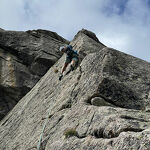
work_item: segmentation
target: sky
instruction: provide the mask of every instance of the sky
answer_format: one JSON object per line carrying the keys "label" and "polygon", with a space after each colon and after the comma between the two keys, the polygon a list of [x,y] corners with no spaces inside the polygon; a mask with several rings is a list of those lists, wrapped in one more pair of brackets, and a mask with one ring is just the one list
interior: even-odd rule
{"label": "sky", "polygon": [[72,40],[76,33],[83,28],[94,32],[101,42],[107,46],[145,60],[150,62],[150,0],[0,0],[0,27],[6,30],[10,30],[23,31],[35,29],[44,29],[56,32],[68,40]]}

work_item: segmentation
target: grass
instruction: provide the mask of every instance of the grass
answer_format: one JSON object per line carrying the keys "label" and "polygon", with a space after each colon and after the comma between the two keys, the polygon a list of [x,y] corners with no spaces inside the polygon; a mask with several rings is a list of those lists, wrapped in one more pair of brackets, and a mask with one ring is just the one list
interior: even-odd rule
{"label": "grass", "polygon": [[66,129],[64,133],[66,139],[67,138],[74,136],[78,136],[78,134],[75,128],[69,128],[71,129]]}

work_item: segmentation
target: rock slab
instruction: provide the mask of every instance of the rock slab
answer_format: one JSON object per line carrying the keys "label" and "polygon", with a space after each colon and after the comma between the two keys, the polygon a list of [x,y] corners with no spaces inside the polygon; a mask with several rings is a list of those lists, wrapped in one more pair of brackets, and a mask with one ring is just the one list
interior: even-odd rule
{"label": "rock slab", "polygon": [[[86,54],[77,69],[64,76],[64,77],[60,82],[58,79],[59,74],[54,71],[56,68],[60,71],[66,56],[62,56],[58,61],[40,80],[27,95],[22,98],[14,108],[0,123],[0,149],[14,150],[29,150],[36,149],[38,141],[40,137],[44,123],[48,119],[41,143],[41,149],[48,150],[100,150],[125,150],[129,149],[138,150],[149,150],[150,146],[150,112],[148,111],[150,98],[149,96],[150,92],[149,86],[150,82],[150,63],[144,61],[111,48],[98,46],[96,45],[93,51],[89,49],[86,42],[80,43],[78,40],[84,38],[84,41],[90,40],[90,45],[95,45],[95,40],[82,34],[72,41],[72,43],[79,42],[81,54]],[[99,105],[94,105],[93,101],[94,101]],[[103,100],[103,102],[98,102]]]}
{"label": "rock slab", "polygon": [[44,30],[35,30],[24,32],[10,31],[0,30],[0,120],[8,113],[23,96],[31,90],[31,89],[37,82],[48,70],[61,56],[62,54],[58,51],[60,46],[68,43],[68,41],[61,37],[56,33]]}

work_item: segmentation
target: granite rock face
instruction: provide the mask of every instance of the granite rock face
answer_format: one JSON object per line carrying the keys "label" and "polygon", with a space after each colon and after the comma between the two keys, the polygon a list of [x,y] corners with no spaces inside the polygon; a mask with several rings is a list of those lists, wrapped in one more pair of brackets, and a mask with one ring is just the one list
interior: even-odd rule
{"label": "granite rock face", "polygon": [[[150,146],[150,102],[150,63],[144,61],[134,57],[105,46],[98,41],[94,41],[93,36],[87,36],[87,34],[80,32],[71,43],[74,47],[79,49],[81,56],[81,61],[77,69],[65,75],[61,81],[58,80],[59,72],[55,72],[56,69],[60,71],[63,65],[65,59],[64,55],[57,61],[32,89],[27,95],[22,98],[14,108],[0,123],[0,149],[15,150],[32,150],[36,149],[44,125],[47,120],[41,143],[41,149],[44,150],[101,150],[125,150],[129,149],[138,150],[149,150]],[[86,43],[86,41],[90,41],[90,43]],[[93,44],[94,49],[91,48]]]}
{"label": "granite rock face", "polygon": [[4,31],[4,29],[0,28],[0,31]]}
{"label": "granite rock face", "polygon": [[6,115],[8,111],[12,109],[17,102],[32,88],[37,82],[47,71],[61,56],[61,54],[58,50],[60,45],[63,45],[68,43],[68,41],[56,34],[56,33],[44,30],[35,30],[24,32],[20,32],[0,30],[0,120]]}
{"label": "granite rock face", "polygon": [[70,44],[75,48],[73,49],[77,49],[79,52],[81,59],[83,55],[83,58],[88,54],[100,51],[102,48],[107,47],[102,43],[101,43],[93,32],[83,29],[81,30],[76,34],[74,38],[71,42]]}

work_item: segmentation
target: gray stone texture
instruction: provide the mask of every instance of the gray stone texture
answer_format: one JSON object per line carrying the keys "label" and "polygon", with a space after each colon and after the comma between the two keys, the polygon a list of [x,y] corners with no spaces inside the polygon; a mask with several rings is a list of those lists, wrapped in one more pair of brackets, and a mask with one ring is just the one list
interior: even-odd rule
{"label": "gray stone texture", "polygon": [[68,41],[56,34],[56,33],[44,30],[34,30],[25,32],[21,32],[11,31],[0,30],[0,121],[4,117],[25,94],[31,90],[31,89],[37,82],[62,55],[59,51],[59,45],[63,45],[68,43]]}
{"label": "gray stone texture", "polygon": [[[65,75],[61,81],[57,80],[65,59],[65,54],[60,58],[38,82],[18,103],[14,108],[0,123],[0,149],[5,150],[32,150],[36,149],[38,141],[40,137],[44,123],[48,119],[42,140],[41,150],[131,150],[150,150],[150,114],[149,110],[150,92],[150,63],[144,61],[116,50],[111,48],[106,47],[94,38],[92,34],[86,30],[82,30],[76,35],[74,40],[71,42],[75,49],[79,49],[81,58],[81,62],[77,68],[77,69]],[[75,136],[65,137],[66,131],[73,128],[77,133]],[[57,72],[54,70],[60,70]]]}

